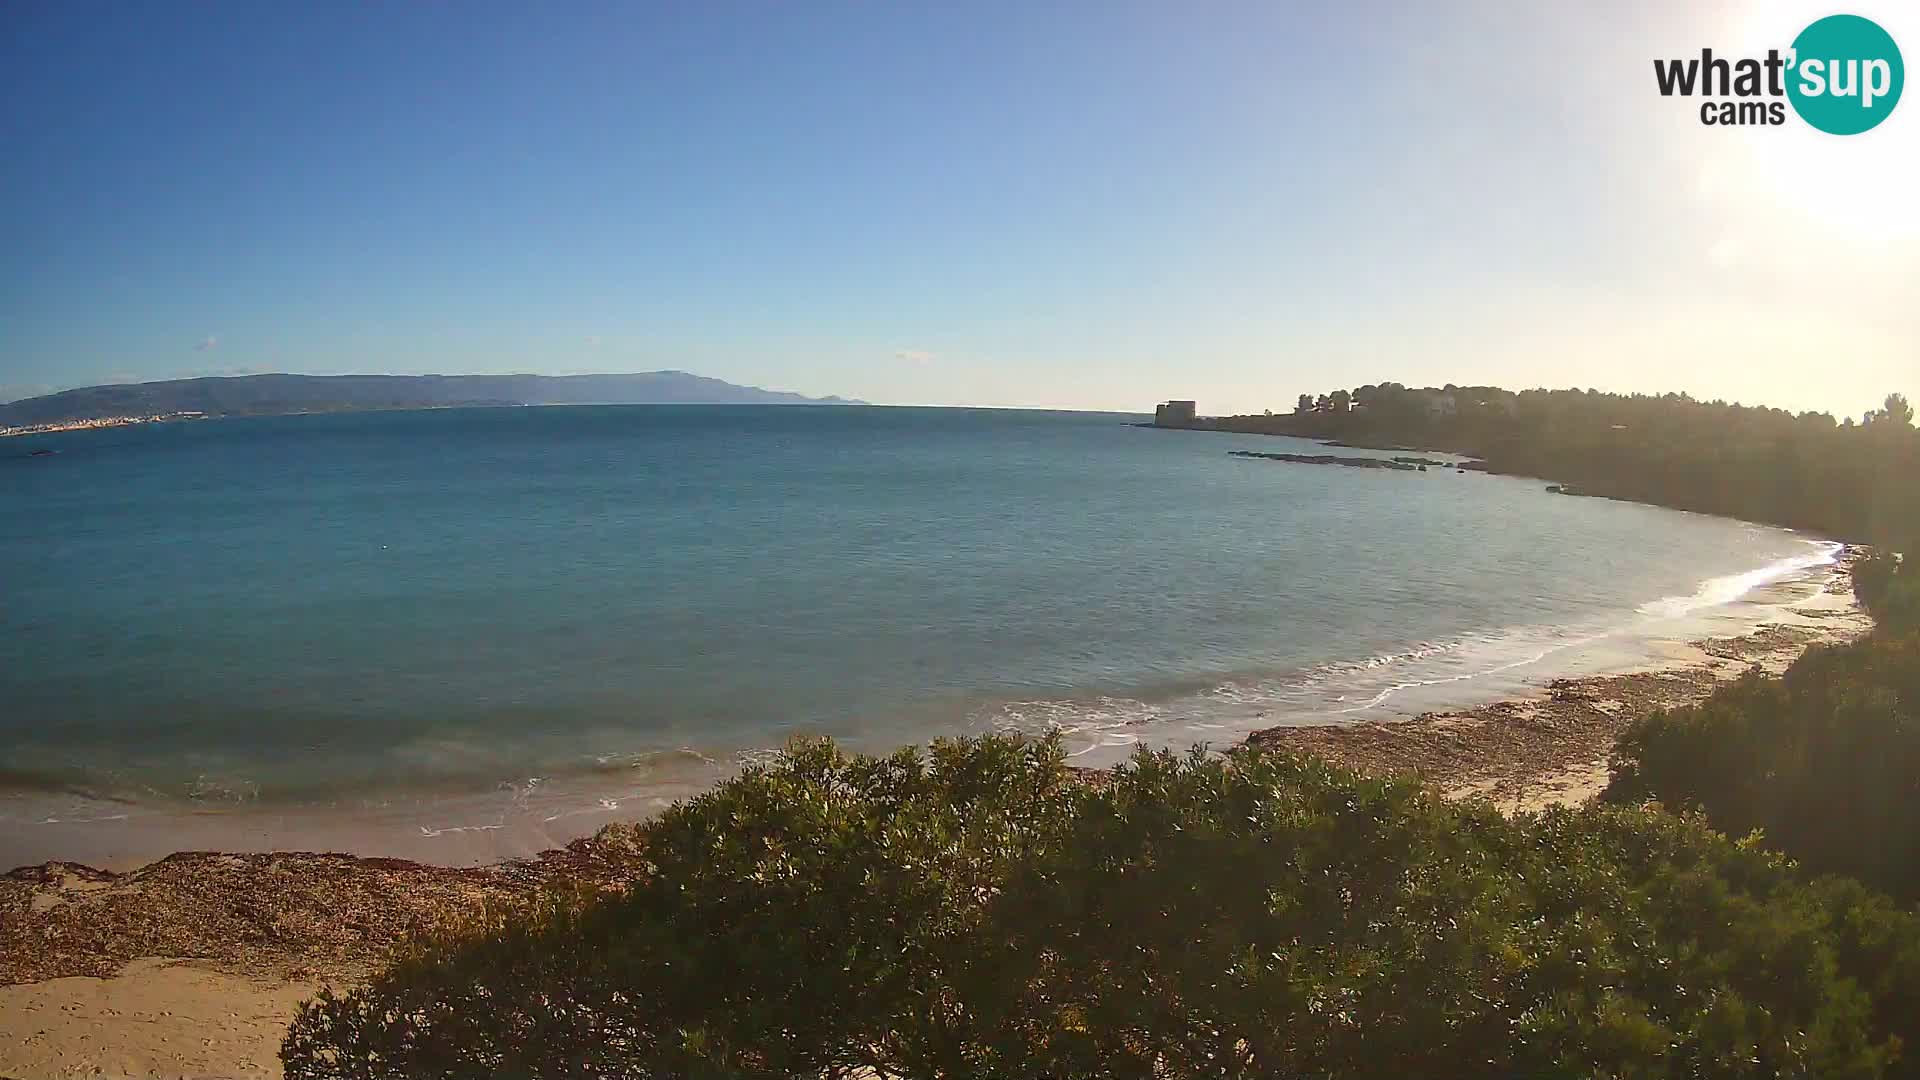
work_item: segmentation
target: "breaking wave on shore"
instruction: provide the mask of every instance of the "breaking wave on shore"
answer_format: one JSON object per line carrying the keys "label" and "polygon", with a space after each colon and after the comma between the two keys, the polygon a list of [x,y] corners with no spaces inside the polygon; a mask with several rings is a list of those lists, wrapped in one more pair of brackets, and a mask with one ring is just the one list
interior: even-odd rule
{"label": "breaking wave on shore", "polygon": [[1138,747],[1182,749],[1199,744],[1222,749],[1263,728],[1387,719],[1479,704],[1534,692],[1556,678],[1632,669],[1660,659],[1676,645],[1705,637],[1736,637],[1826,594],[1846,546],[1834,542],[1806,541],[1812,548],[1746,572],[1709,578],[1689,593],[1661,597],[1607,619],[1566,625],[1512,627],[1445,641],[1427,642],[1361,659],[1324,664],[1293,673],[1231,677],[1193,692],[1001,702],[979,710],[972,719],[982,729],[1023,733],[1060,732],[1077,762],[1093,765],[1112,763]]}

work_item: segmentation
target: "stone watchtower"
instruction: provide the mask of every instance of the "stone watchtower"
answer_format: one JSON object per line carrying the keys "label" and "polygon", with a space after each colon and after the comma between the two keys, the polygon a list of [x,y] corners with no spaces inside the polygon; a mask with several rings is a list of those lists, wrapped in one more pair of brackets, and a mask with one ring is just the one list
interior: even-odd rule
{"label": "stone watchtower", "polygon": [[1158,427],[1191,427],[1196,417],[1196,402],[1191,400],[1172,400],[1159,404],[1156,408],[1154,425]]}

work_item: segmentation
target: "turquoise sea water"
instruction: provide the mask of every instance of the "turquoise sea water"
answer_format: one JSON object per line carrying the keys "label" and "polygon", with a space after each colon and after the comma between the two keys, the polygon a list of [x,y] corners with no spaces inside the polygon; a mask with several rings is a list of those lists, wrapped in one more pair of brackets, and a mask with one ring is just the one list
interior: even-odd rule
{"label": "turquoise sea water", "polygon": [[0,440],[0,832],[184,810],[269,813],[400,806],[425,836],[533,807],[556,817],[719,775],[801,733],[826,733],[871,750],[972,730],[1061,728],[1086,761],[1109,760],[1132,744],[1229,743],[1257,726],[1349,719],[1504,693],[1532,679],[1636,659],[1655,642],[1697,633],[1825,556],[1829,548],[1777,530],[1644,506],[1548,495],[1539,481],[1440,471],[1404,473],[1240,460],[1228,449],[1309,450],[1296,440],[1140,429],[1113,415],[931,409],[670,406],[531,408],[236,419]]}

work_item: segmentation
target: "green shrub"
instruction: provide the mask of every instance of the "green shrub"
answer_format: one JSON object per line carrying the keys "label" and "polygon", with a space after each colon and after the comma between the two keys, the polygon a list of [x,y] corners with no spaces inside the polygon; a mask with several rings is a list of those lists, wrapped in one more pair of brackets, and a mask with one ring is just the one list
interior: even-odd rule
{"label": "green shrub", "polygon": [[[1920,566],[1906,556],[1882,549],[1871,553],[1855,562],[1852,568],[1854,591],[1861,605],[1871,612],[1883,627],[1896,631],[1920,626]],[[1916,550],[1916,545],[1908,544],[1904,550],[1910,553]]]}
{"label": "green shrub", "polygon": [[1903,899],[1920,899],[1920,632],[1879,633],[1849,645],[1809,650],[1779,679],[1751,673],[1694,706],[1658,712],[1628,728],[1616,745],[1609,799],[1652,798],[1673,807],[1700,807],[1713,826],[1735,835],[1760,829],[1770,843],[1814,870],[1851,875]]}
{"label": "green shrub", "polygon": [[1861,606],[1871,611],[1881,607],[1885,602],[1900,561],[1897,554],[1878,548],[1855,560],[1851,568],[1853,591]]}
{"label": "green shrub", "polygon": [[555,896],[538,908],[428,941],[362,990],[309,1002],[287,1037],[282,1056],[290,1078],[379,1077],[1199,1076],[1872,1077],[1906,1068],[1900,1048],[1915,1037],[1916,920],[1856,884],[1805,881],[1785,858],[1656,811],[1608,807],[1508,821],[1484,805],[1450,805],[1410,779],[1368,779],[1312,759],[1240,750],[1223,759],[1141,754],[1102,783],[1075,778],[1055,742],[986,737],[873,760],[806,743],[644,827],[650,870],[622,897]]}

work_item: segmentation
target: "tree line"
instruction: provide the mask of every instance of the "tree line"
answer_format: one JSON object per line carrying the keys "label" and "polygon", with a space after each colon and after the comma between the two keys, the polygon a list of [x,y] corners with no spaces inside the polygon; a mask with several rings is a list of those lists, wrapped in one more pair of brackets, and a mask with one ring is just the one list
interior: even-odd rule
{"label": "tree line", "polygon": [[1480,458],[1486,471],[1534,476],[1571,485],[1581,493],[1627,499],[1811,530],[1866,543],[1900,543],[1920,532],[1920,438],[1908,400],[1897,392],[1859,419],[1693,399],[1686,394],[1624,395],[1584,390],[1510,390],[1485,385],[1416,389],[1390,382],[1299,397],[1294,413],[1214,417],[1196,427],[1332,439],[1356,445],[1445,451]]}

